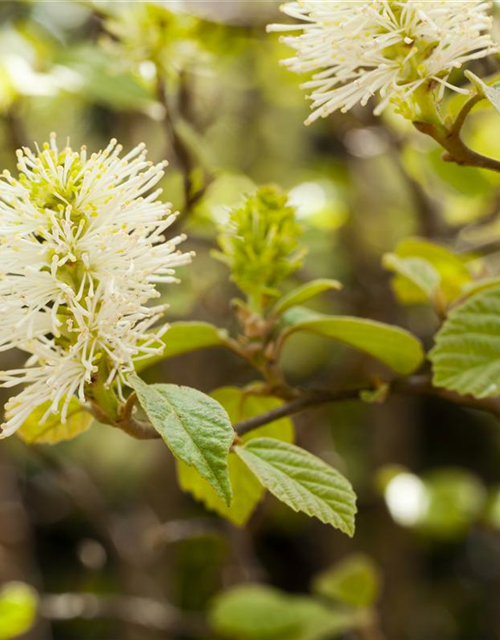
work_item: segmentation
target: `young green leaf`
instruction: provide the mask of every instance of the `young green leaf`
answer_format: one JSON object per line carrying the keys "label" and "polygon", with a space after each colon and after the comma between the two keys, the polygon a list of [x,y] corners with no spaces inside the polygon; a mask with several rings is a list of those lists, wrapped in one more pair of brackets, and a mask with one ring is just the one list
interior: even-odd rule
{"label": "young green leaf", "polygon": [[373,605],[378,596],[380,589],[380,575],[377,567],[369,556],[362,554],[357,554],[348,557],[341,562],[327,569],[316,576],[313,581],[313,591],[323,597],[344,603],[351,606],[360,607],[369,607]]}
{"label": "young green leaf", "polygon": [[281,322],[284,327],[290,327],[292,328],[302,323],[317,319],[325,319],[326,315],[302,306],[297,306],[286,311],[281,318]]}
{"label": "young green leaf", "polygon": [[476,279],[464,286],[462,293],[464,297],[471,297],[476,294],[489,289],[496,288],[500,286],[500,276],[487,276],[485,277]]}
{"label": "young green leaf", "polygon": [[277,638],[297,638],[300,630],[300,620],[291,604],[290,600],[276,589],[262,585],[245,585],[231,590],[218,596],[213,604],[210,616],[210,622],[215,631],[226,637],[236,637],[251,640],[273,640]]}
{"label": "young green leaf", "polygon": [[[229,507],[207,481],[193,468],[181,462],[176,463],[179,483],[182,489],[191,493],[194,497],[205,505],[207,509],[214,511],[237,526],[243,526],[248,520],[265,493],[265,489],[238,456],[231,452],[229,456],[229,472],[233,493],[233,498]],[[227,411],[233,424],[242,420],[264,413],[282,405],[283,401],[277,398],[249,393],[237,388],[227,387],[219,389],[211,394]],[[243,436],[244,443],[255,437],[271,437],[287,442],[293,442],[294,435],[292,421],[288,418],[283,418],[262,427]]]}
{"label": "young green leaf", "polygon": [[460,296],[463,288],[472,279],[463,257],[457,256],[445,247],[421,238],[408,238],[399,243],[391,257],[385,259],[385,265],[396,273],[393,283],[394,290],[399,300],[404,304],[415,304],[427,302],[429,297],[435,293],[437,284],[445,302],[451,302]]}
{"label": "young green leaf", "polygon": [[47,410],[49,403],[45,403],[33,411],[17,432],[17,435],[28,444],[55,444],[67,440],[71,440],[89,429],[94,419],[92,415],[85,410],[75,397],[70,402],[66,422],[62,423],[60,414],[52,414],[42,423],[40,422]]}
{"label": "young green leaf", "polygon": [[383,259],[383,263],[384,267],[408,280],[414,285],[428,298],[433,298],[439,288],[441,277],[438,271],[428,262],[421,258],[414,257],[402,258],[394,254],[386,254]]}
{"label": "young green leaf", "polygon": [[129,382],[137,394],[140,403],[154,427],[159,433],[176,458],[193,467],[210,483],[227,504],[230,504],[232,495],[228,467],[228,455],[235,436],[228,414],[217,401],[195,389],[169,384],[160,384],[148,385],[136,376],[130,376]]}
{"label": "young green leaf", "polygon": [[500,396],[500,286],[477,294],[452,311],[436,336],[435,346],[429,355],[433,365],[433,381],[436,386],[446,388],[462,394],[470,394],[479,398]]}
{"label": "young green leaf", "polygon": [[497,83],[491,86],[484,84],[484,92],[486,97],[490,103],[496,110],[500,114],[500,83]]}
{"label": "young green leaf", "polygon": [[303,512],[337,528],[351,537],[354,532],[354,518],[356,511],[356,497],[349,482],[337,471],[318,458],[299,447],[270,438],[257,438],[241,446],[235,447],[235,451],[264,486],[276,497],[297,512]]}
{"label": "young green leaf", "polygon": [[209,619],[212,627],[220,635],[231,639],[236,637],[240,640],[326,640],[356,628],[361,622],[359,611],[335,610],[309,597],[299,596],[292,596],[265,585],[250,584],[236,587],[217,596],[212,604]]}
{"label": "young green leaf", "polygon": [[467,70],[466,76],[471,80],[478,90],[490,103],[496,110],[496,111],[500,113],[500,82],[496,82],[495,84],[491,85],[486,84],[483,80],[473,73]]}
{"label": "young green leaf", "polygon": [[228,458],[228,469],[232,492],[232,499],[229,505],[213,487],[212,483],[208,482],[194,467],[189,466],[183,462],[177,460],[177,477],[181,490],[191,494],[195,500],[202,503],[208,510],[216,513],[235,525],[240,527],[244,526],[252,514],[256,506],[263,497],[264,489],[256,479],[248,470],[243,463],[232,451]]}
{"label": "young green leaf", "polygon": [[338,281],[329,279],[317,279],[300,286],[289,293],[280,298],[273,308],[272,313],[279,316],[289,309],[300,305],[324,292],[331,290],[338,290],[343,287]]}
{"label": "young green leaf", "polygon": [[0,640],[12,640],[27,632],[32,626],[35,621],[38,597],[35,591],[26,584],[18,582],[11,582],[3,585],[0,591]]}
{"label": "young green leaf", "polygon": [[208,323],[195,321],[173,323],[164,335],[162,339],[165,345],[163,352],[159,355],[154,355],[144,359],[135,361],[135,371],[139,372],[165,359],[200,349],[219,346],[224,346],[227,335],[226,331]]}
{"label": "young green leaf", "polygon": [[463,539],[474,524],[482,520],[487,499],[486,488],[479,478],[472,473],[462,468],[446,467],[440,467],[429,472],[422,476],[426,499],[426,504],[415,524],[426,537],[450,541]]}
{"label": "young green leaf", "polygon": [[332,640],[332,638],[344,638],[348,632],[351,632],[366,625],[367,617],[364,610],[349,608],[333,608],[308,597],[295,597],[290,605],[294,607],[297,614],[302,620],[302,625],[303,631],[299,640]]}
{"label": "young green leaf", "polygon": [[420,341],[409,332],[401,328],[371,320],[346,316],[330,316],[315,314],[309,319],[303,319],[286,329],[283,335],[284,340],[296,331],[306,331],[327,338],[333,339],[369,354],[403,375],[408,375],[417,369],[425,358]]}

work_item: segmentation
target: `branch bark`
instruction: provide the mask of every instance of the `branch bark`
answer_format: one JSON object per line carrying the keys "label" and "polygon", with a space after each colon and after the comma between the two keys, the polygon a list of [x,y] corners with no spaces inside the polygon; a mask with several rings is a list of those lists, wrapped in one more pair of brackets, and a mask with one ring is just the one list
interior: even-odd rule
{"label": "branch bark", "polygon": [[[359,399],[362,392],[374,392],[373,386],[366,385],[361,387],[341,390],[319,390],[305,391],[302,396],[264,414],[239,422],[234,425],[235,432],[240,436],[279,419],[295,415],[309,408],[331,403],[342,402]],[[417,376],[408,379],[395,381],[389,385],[389,395],[408,396],[416,396],[420,395],[438,397],[451,403],[485,412],[500,418],[500,398],[488,398],[478,399],[471,396],[460,394],[433,386],[429,378],[425,376]]]}
{"label": "branch bark", "polygon": [[[325,404],[359,400],[362,392],[372,392],[377,389],[372,385],[365,385],[354,388],[335,390],[322,389],[312,390],[300,390],[292,389],[290,395],[301,394],[281,406],[267,412],[239,422],[233,425],[236,435],[240,437],[254,430],[280,419],[293,416],[311,408],[319,407]],[[430,379],[426,376],[416,376],[405,379],[396,380],[388,384],[388,396],[428,396],[437,397],[457,405],[491,414],[500,419],[500,398],[483,398],[479,399],[469,395],[462,395],[446,389],[434,387]],[[119,420],[114,423],[106,422],[110,425],[120,429],[132,437],[139,440],[148,440],[161,439],[160,435],[150,424],[135,419],[132,415],[132,410],[135,403],[129,399]]]}
{"label": "branch bark", "polygon": [[482,168],[496,172],[500,172],[500,161],[481,154],[473,150],[465,144],[461,136],[461,132],[467,118],[475,105],[483,99],[483,95],[475,94],[465,103],[451,127],[427,122],[413,122],[414,126],[421,132],[431,137],[443,147],[446,152],[443,157],[446,162],[453,162],[462,166],[468,166]]}
{"label": "branch bark", "polygon": [[187,212],[202,198],[211,182],[212,178],[208,178],[205,184],[195,192],[193,192],[193,185],[192,174],[196,166],[194,162],[193,155],[180,134],[177,127],[176,120],[173,113],[173,107],[167,91],[160,66],[157,64],[157,84],[156,89],[157,97],[164,109],[165,113],[164,123],[166,133],[178,162],[183,176],[184,204],[184,211]]}

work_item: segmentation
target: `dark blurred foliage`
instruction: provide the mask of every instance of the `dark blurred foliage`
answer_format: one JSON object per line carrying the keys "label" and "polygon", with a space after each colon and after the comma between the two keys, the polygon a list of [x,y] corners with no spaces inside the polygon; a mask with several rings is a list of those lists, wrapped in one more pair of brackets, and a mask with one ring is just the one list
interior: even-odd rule
{"label": "dark blurred foliage", "polygon": [[[178,488],[172,456],[160,442],[136,442],[113,428],[97,425],[74,441],[54,447],[27,447],[14,437],[0,446],[0,584],[14,579],[29,583],[42,595],[42,615],[26,640],[141,640],[215,638],[202,617],[215,593],[245,582],[264,581],[289,593],[307,593],[314,574],[357,551],[367,553],[381,569],[383,587],[379,602],[381,629],[366,629],[366,640],[494,640],[500,637],[500,432],[494,419],[432,399],[394,399],[383,406],[349,403],[307,412],[296,419],[298,439],[308,449],[339,467],[351,480],[360,499],[356,535],[352,540],[267,498],[244,530],[217,520]],[[113,136],[128,148],[144,140],[154,161],[166,158],[171,162],[163,185],[165,196],[184,213],[179,223],[197,256],[192,267],[181,270],[182,284],[165,289],[171,320],[199,318],[230,329],[235,326],[230,302],[236,293],[225,266],[211,257],[218,226],[227,219],[228,209],[261,184],[275,183],[288,192],[303,226],[302,244],[308,251],[303,267],[289,284],[320,277],[338,278],[345,290],[327,296],[317,309],[328,312],[341,311],[407,326],[429,345],[438,323],[424,306],[399,307],[380,257],[406,235],[424,235],[461,252],[500,239],[498,176],[441,162],[439,150],[392,113],[376,120],[368,109],[335,116],[308,129],[302,125],[308,110],[297,78],[278,65],[287,52],[263,27],[279,15],[275,2],[171,2],[169,8],[189,11],[188,22],[163,30],[157,24],[164,7],[122,2],[0,2],[0,167],[14,169],[16,147],[46,140],[51,132],[97,151]],[[292,383],[355,384],[367,369],[366,359],[316,338],[299,336],[288,343],[284,369]],[[165,361],[145,376],[208,390],[252,382],[256,375],[226,351],[207,350]],[[500,118],[486,108],[473,117],[468,134],[475,149],[498,156]],[[476,65],[480,74],[496,72],[495,60]],[[163,85],[159,83],[151,56],[160,56]],[[16,354],[2,354],[3,368],[18,362]],[[81,592],[93,596],[85,601],[70,597]],[[494,265],[500,254],[493,252],[487,257]],[[114,26],[106,30],[109,13]]]}

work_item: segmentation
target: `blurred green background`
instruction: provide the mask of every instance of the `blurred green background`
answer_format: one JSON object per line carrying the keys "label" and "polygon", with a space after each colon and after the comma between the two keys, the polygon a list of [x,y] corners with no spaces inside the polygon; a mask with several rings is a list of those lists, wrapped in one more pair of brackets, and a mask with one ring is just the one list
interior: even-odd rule
{"label": "blurred green background", "polygon": [[[109,427],[97,425],[75,440],[55,447],[28,447],[15,437],[0,445],[0,638],[10,638],[24,627],[4,602],[19,601],[20,617],[34,608],[32,591],[11,593],[13,580],[31,585],[39,595],[36,622],[23,638],[36,640],[149,640],[194,638],[277,639],[499,640],[500,636],[500,431],[494,419],[431,399],[394,399],[384,405],[348,403],[305,413],[296,419],[299,442],[346,473],[360,498],[355,539],[291,511],[268,496],[244,530],[218,520],[178,488],[172,456],[160,442],[137,442]],[[297,78],[278,64],[289,52],[264,26],[280,18],[277,2],[248,0],[144,2],[0,1],[0,167],[15,171],[15,149],[47,140],[52,130],[61,139],[98,151],[114,136],[128,149],[145,141],[151,160],[171,162],[163,181],[164,197],[183,213],[175,228],[188,234],[186,246],[198,254],[192,266],[179,271],[182,282],[163,291],[170,305],[169,320],[196,319],[235,329],[231,301],[238,292],[229,280],[226,267],[211,257],[218,228],[227,218],[229,208],[263,184],[276,183],[288,192],[303,227],[302,244],[308,250],[304,267],[289,285],[317,277],[337,278],[345,289],[317,303],[320,311],[349,313],[407,326],[429,346],[439,322],[425,306],[400,307],[380,259],[404,237],[416,235],[439,241],[458,252],[479,251],[500,239],[500,177],[477,169],[464,169],[442,162],[439,150],[394,113],[375,120],[368,108],[334,116],[307,129],[302,123],[309,111]],[[285,373],[294,384],[346,385],[379,373],[362,357],[312,336],[291,339],[285,353]],[[253,382],[255,374],[231,354],[215,349],[172,358],[146,373],[147,379],[187,384],[206,391]],[[498,158],[500,116],[484,107],[472,117],[466,133],[473,147]],[[321,616],[309,600],[293,599],[313,592],[321,606],[340,605],[336,627],[314,630],[286,617],[295,609],[307,620]],[[318,587],[318,573],[347,564],[356,594],[370,593],[359,601],[336,587],[338,575]],[[363,608],[374,601],[378,615],[355,631],[342,624],[345,607]],[[213,598],[235,586],[260,582],[280,591],[241,592],[241,603]],[[499,72],[497,60],[478,62],[473,70],[483,77]],[[2,353],[2,368],[20,364],[19,353]],[[500,253],[488,250],[484,261],[494,273]]]}

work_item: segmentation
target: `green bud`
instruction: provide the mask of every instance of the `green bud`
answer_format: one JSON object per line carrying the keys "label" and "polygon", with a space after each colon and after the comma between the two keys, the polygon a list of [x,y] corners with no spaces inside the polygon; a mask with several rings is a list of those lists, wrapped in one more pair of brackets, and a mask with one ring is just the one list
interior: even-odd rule
{"label": "green bud", "polygon": [[125,10],[117,12],[109,17],[104,23],[105,30],[113,39],[103,39],[103,44],[112,52],[130,62],[140,64],[146,61],[153,62],[161,68],[164,73],[176,76],[178,69],[182,68],[196,57],[201,44],[198,39],[201,20],[185,12],[173,12],[161,4],[147,3],[133,3]]}
{"label": "green bud", "polygon": [[242,206],[232,210],[228,224],[223,228],[218,240],[222,251],[215,254],[217,258],[226,263],[231,271],[231,278],[248,297],[253,311],[261,312],[273,298],[280,295],[279,284],[302,266],[302,259],[305,252],[299,248],[299,239],[303,231],[296,220],[296,209],[289,205],[287,195],[275,187],[267,186],[259,189],[255,195],[248,196]]}

